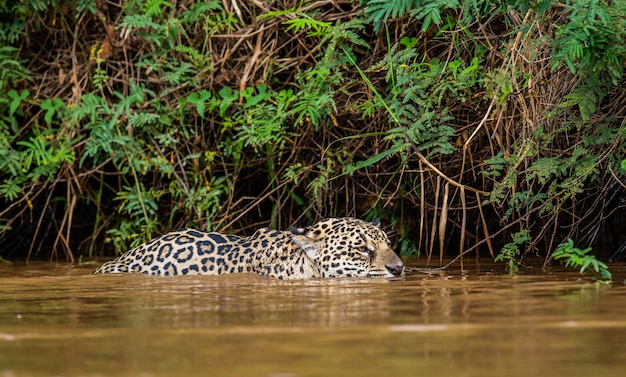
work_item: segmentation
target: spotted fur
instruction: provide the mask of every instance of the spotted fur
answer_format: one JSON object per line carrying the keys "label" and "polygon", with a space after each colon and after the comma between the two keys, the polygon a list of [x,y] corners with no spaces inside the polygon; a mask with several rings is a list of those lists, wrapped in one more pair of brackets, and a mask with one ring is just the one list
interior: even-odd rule
{"label": "spotted fur", "polygon": [[371,223],[352,218],[329,218],[305,228],[292,228],[288,231],[278,231],[267,228],[259,230],[250,237],[241,237],[191,229],[173,231],[147,242],[100,266],[93,274],[134,272],[155,275],[215,275],[235,273],[253,273],[270,276],[280,279],[299,279],[319,277],[387,277],[398,276],[404,273],[404,266],[402,262],[389,246],[389,240],[377,221]]}

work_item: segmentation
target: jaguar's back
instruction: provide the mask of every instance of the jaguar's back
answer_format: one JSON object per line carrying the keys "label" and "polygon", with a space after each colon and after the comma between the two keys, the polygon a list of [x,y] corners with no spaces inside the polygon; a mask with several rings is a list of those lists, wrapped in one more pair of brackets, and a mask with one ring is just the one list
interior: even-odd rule
{"label": "jaguar's back", "polygon": [[212,232],[208,232],[192,229],[183,229],[170,232],[130,250],[114,260],[105,263],[96,270],[93,274],[108,273],[123,273],[136,272],[157,275],[215,275],[229,273],[241,273],[248,272],[254,253],[244,253],[244,238]]}

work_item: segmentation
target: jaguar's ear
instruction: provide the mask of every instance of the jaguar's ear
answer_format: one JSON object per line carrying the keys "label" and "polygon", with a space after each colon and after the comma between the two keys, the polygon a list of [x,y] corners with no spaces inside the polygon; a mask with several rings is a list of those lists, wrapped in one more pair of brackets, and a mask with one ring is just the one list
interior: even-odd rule
{"label": "jaguar's ear", "polygon": [[290,227],[289,230],[291,232],[293,241],[303,250],[310,259],[315,259],[319,254],[320,245],[317,240],[313,237],[314,233],[312,232],[310,228],[304,228]]}
{"label": "jaguar's ear", "polygon": [[381,224],[381,220],[379,218],[375,218],[371,223],[372,225],[377,227],[382,228]]}
{"label": "jaguar's ear", "polygon": [[294,235],[304,235],[306,232],[306,228],[299,228],[292,226],[289,229],[290,232]]}

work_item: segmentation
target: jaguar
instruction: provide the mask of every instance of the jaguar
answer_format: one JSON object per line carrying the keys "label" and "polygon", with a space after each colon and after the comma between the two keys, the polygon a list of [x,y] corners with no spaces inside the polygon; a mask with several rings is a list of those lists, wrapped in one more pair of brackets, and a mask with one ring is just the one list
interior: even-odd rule
{"label": "jaguar", "polygon": [[266,228],[256,231],[252,236],[242,237],[192,229],[185,229],[172,231],[134,248],[97,268],[93,274],[130,273],[140,273],[152,275],[216,275],[238,273],[254,273],[280,279],[332,278],[337,277],[396,277],[404,274],[404,264],[390,247],[390,242],[379,221],[367,222],[359,219],[346,217],[325,219],[305,228],[290,227],[288,231],[280,231]]}

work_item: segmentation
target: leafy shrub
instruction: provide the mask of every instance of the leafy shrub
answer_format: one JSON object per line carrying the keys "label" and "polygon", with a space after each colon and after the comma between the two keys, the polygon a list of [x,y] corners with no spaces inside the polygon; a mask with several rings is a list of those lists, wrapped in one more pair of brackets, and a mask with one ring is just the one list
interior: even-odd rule
{"label": "leafy shrub", "polygon": [[574,242],[572,239],[568,239],[565,243],[560,244],[552,254],[552,258],[557,259],[565,259],[565,266],[571,268],[580,268],[580,274],[583,275],[591,268],[594,275],[593,279],[604,283],[608,283],[612,280],[612,275],[605,263],[597,260],[595,256],[587,254],[591,251],[591,248],[580,249],[574,246]]}

